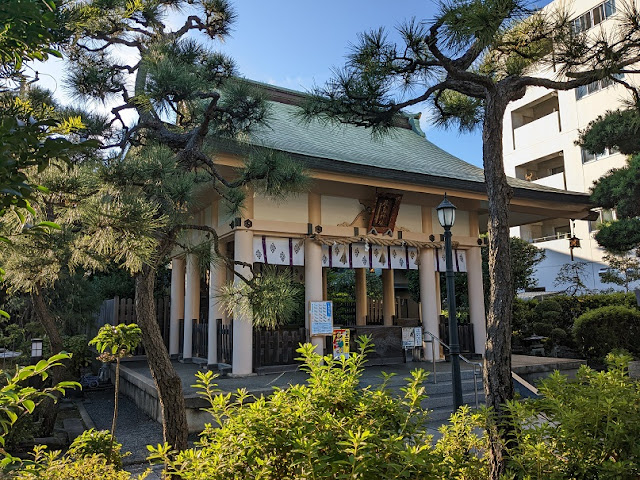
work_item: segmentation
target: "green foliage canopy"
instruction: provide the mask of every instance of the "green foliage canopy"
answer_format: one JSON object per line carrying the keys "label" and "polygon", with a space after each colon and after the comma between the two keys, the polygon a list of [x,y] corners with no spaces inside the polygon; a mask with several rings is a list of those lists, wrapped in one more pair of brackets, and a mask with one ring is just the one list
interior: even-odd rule
{"label": "green foliage canopy", "polygon": [[600,228],[595,237],[599,244],[609,251],[618,254],[623,254],[634,249],[640,249],[640,203],[638,199],[640,195],[640,152],[628,158],[628,164],[624,167],[612,171],[595,182],[591,198],[595,204],[608,209],[616,209],[617,220],[600,225]]}

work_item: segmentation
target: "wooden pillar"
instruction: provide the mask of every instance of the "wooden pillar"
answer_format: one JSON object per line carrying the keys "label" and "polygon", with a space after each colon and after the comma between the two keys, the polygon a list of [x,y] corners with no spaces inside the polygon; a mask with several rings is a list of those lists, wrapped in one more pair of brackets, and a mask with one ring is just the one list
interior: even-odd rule
{"label": "wooden pillar", "polygon": [[[434,249],[422,248],[419,254],[419,273],[420,299],[423,330],[439,337],[439,320],[440,310],[439,293],[436,280],[438,274],[435,270],[435,253]],[[431,344],[426,343],[425,351],[426,357],[429,361],[433,359]],[[436,353],[436,361],[440,357],[439,353],[440,349],[439,345],[436,341],[435,347]],[[430,340],[429,335],[425,334],[425,340]]]}
{"label": "wooden pillar", "polygon": [[394,273],[392,269],[383,269],[382,272],[383,294],[383,318],[385,326],[393,326],[393,317],[395,314],[395,296]]}
{"label": "wooden pillar", "polygon": [[366,325],[366,319],[368,312],[367,287],[366,282],[366,269],[362,268],[355,268],[355,290],[356,312],[356,326],[362,326]]}
{"label": "wooden pillar", "polygon": [[180,328],[179,321],[184,315],[185,287],[185,262],[184,258],[175,258],[172,260],[171,283],[170,326],[169,353],[173,358],[177,358],[179,354],[179,344]]}
{"label": "wooden pillar", "polygon": [[186,261],[185,289],[184,312],[184,329],[183,352],[183,361],[188,362],[192,361],[193,343],[193,334],[192,330],[193,324],[193,319],[199,318],[200,298],[200,275],[198,258],[193,254],[188,254]]}
{"label": "wooden pillar", "polygon": [[[207,365],[212,366],[218,363],[217,326],[217,319],[222,319],[224,315],[224,309],[217,297],[219,291],[224,285],[226,281],[226,268],[224,263],[217,259],[213,258],[209,270],[209,300],[208,323],[208,340]],[[218,201],[212,203],[210,217],[210,225],[216,228],[218,221]],[[219,249],[221,254],[226,254],[225,243],[219,243]]]}
{"label": "wooden pillar", "polygon": [[[321,245],[308,238],[305,242],[305,325],[309,333],[310,331],[309,301],[320,301],[324,298],[323,285],[322,262],[322,249]],[[308,220],[314,227],[321,224],[321,196],[314,192],[308,192]],[[314,345],[316,354],[324,355],[324,337],[311,337],[310,341]]]}
{"label": "wooden pillar", "polygon": [[323,300],[327,301],[328,299],[328,281],[327,277],[328,273],[328,269],[323,267],[322,272],[322,282],[323,296]]}
{"label": "wooden pillar", "polygon": [[[241,308],[235,308],[233,318],[233,342],[232,365],[232,375],[237,376],[246,376],[253,374],[253,320],[251,314],[247,312],[241,312]],[[236,229],[234,237],[234,248],[235,260],[240,262],[253,263],[253,232],[245,229]],[[251,274],[250,268],[238,265],[235,270],[246,278],[250,278]],[[239,286],[243,281],[234,275],[234,283]]]}
{"label": "wooden pillar", "polygon": [[484,355],[486,346],[486,323],[483,285],[482,266],[481,247],[475,247],[466,250],[467,260],[468,292],[470,320],[473,326],[474,338],[474,345],[475,353]]}
{"label": "wooden pillar", "polygon": [[[429,332],[438,337],[439,335],[439,318],[441,309],[440,302],[439,279],[439,274],[435,269],[435,250],[424,248],[419,251],[419,275],[420,297],[420,308],[422,325],[424,332]],[[422,223],[422,232],[426,234],[433,234],[432,207],[423,205],[421,209]],[[436,360],[440,360],[440,345],[436,342],[435,344],[425,343],[425,353],[426,359],[433,360],[433,345],[435,345],[436,356]],[[429,340],[429,335],[424,335],[425,340]]]}

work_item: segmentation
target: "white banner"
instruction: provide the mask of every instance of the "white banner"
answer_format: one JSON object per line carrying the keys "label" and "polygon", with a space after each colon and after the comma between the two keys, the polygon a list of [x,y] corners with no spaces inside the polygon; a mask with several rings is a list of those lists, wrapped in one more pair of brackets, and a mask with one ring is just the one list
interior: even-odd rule
{"label": "white banner", "polygon": [[416,263],[418,256],[418,252],[415,247],[399,246],[383,246],[360,243],[352,243],[354,244],[342,245],[338,244],[332,245],[323,245],[322,250],[322,263],[323,267],[346,268],[403,269],[419,269]]}
{"label": "white banner", "polygon": [[263,236],[254,236],[253,242],[254,258],[254,263],[260,263],[276,265],[304,266],[304,239],[298,238],[269,237]]}
{"label": "white banner", "polygon": [[[453,249],[453,268],[454,272],[467,272],[466,256],[466,252],[463,250]],[[441,272],[446,272],[446,255],[444,249],[436,249],[435,253],[436,271]]]}

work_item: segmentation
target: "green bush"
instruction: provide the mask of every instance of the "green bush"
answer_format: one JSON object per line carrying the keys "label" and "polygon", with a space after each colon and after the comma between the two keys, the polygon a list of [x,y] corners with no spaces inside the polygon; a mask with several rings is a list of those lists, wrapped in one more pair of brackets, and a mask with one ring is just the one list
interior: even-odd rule
{"label": "green bush", "polygon": [[[425,396],[422,384],[427,374],[421,370],[414,370],[401,398],[395,398],[387,391],[386,384],[378,388],[360,388],[359,383],[365,359],[364,355],[355,353],[347,360],[334,360],[331,355],[323,358],[313,352],[312,346],[307,344],[298,350],[304,359],[309,378],[307,383],[276,391],[267,397],[254,398],[241,389],[233,401],[231,395],[216,395],[211,372],[198,374],[197,387],[211,405],[207,410],[220,428],[208,425],[200,437],[199,448],[187,450],[172,456],[162,447],[155,450],[155,456],[168,463],[170,474],[177,474],[184,478],[246,479],[257,478],[271,479],[354,478],[441,478],[436,473],[439,467],[430,445],[431,436],[426,433],[427,412],[420,405]],[[366,352],[371,346],[366,340],[360,345]]]}
{"label": "green bush", "polygon": [[621,306],[607,306],[588,311],[576,319],[573,328],[574,337],[579,347],[586,358],[595,359],[601,359],[614,349],[624,349],[636,356],[640,355],[640,312],[636,309],[632,309]]}
{"label": "green bush", "polygon": [[68,368],[73,378],[79,378],[81,374],[81,369],[90,365],[94,355],[88,345],[88,340],[86,335],[76,335],[72,336],[63,337],[63,350],[72,354],[71,360],[69,361]]}
{"label": "green bush", "polygon": [[[68,455],[73,459],[78,460],[84,457],[92,455],[101,455],[108,459],[110,454],[111,433],[107,430],[98,430],[90,429],[85,431],[73,441],[68,450]],[[113,449],[111,452],[111,462],[117,467],[122,467],[122,460],[123,456],[121,452],[122,445],[114,440]]]}
{"label": "green bush", "polygon": [[[34,461],[27,463],[18,471],[13,474],[11,478],[18,480],[130,480],[134,477],[114,464],[109,464],[104,456],[91,454],[73,458],[67,455],[61,456],[59,452],[47,452],[44,447],[36,447],[34,451]],[[146,477],[148,472],[146,472],[140,476],[135,478],[142,480]]]}
{"label": "green bush", "polygon": [[[550,337],[545,346],[549,348],[556,346],[561,347],[572,356],[578,354],[574,336],[568,333],[572,331],[575,320],[584,313],[604,306],[622,306],[632,309],[637,310],[635,295],[631,293],[614,292],[614,293],[585,295],[581,296],[558,295],[542,300],[533,300],[527,301],[516,299],[513,306],[513,347],[524,346],[523,339],[534,334]],[[567,335],[561,335],[554,329],[563,329]]]}
{"label": "green bush", "polygon": [[610,371],[598,372],[584,366],[579,370],[575,382],[556,372],[550,377],[542,381],[539,390],[541,399],[510,403],[508,407],[514,421],[515,447],[510,449],[509,469],[515,478],[560,480],[569,479],[583,480],[594,479],[606,479],[629,480],[640,479],[640,384],[629,379],[626,369],[630,357],[609,355],[607,359]]}

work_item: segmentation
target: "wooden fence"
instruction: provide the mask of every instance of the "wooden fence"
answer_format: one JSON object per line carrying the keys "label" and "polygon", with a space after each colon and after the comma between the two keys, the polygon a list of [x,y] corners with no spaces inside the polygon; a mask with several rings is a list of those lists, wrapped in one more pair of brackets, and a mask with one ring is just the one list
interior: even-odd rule
{"label": "wooden fence", "polygon": [[[88,335],[91,339],[103,325],[109,324],[112,325],[136,323],[136,316],[134,299],[128,298],[120,298],[116,296],[103,302],[92,326],[89,327]],[[166,297],[156,299],[156,317],[166,346],[168,347],[169,335],[170,307],[170,299]],[[144,349],[142,345],[136,350],[135,355],[144,355]]]}
{"label": "wooden fence", "polygon": [[216,320],[217,327],[218,363],[232,364],[233,331],[232,324],[223,324],[221,318]]}
{"label": "wooden fence", "polygon": [[[461,353],[475,353],[473,327],[473,325],[469,323],[465,324],[458,324],[458,333]],[[448,321],[441,319],[439,326],[439,336],[442,341],[448,345],[450,344],[449,333],[449,328]],[[445,353],[448,354],[448,352],[445,348]]]}
{"label": "wooden fence", "polygon": [[383,301],[379,300],[369,299],[368,304],[368,312],[366,321],[366,325],[384,325],[383,314]]}
{"label": "wooden fence", "polygon": [[295,359],[300,356],[296,351],[299,347],[299,343],[306,343],[307,333],[305,327],[282,327],[276,330],[254,329],[253,336],[253,355],[254,369],[265,366],[284,365],[297,363]]}
{"label": "wooden fence", "polygon": [[334,324],[342,326],[355,326],[356,322],[356,302],[340,302],[334,302]]}
{"label": "wooden fence", "polygon": [[[334,303],[334,324],[341,326],[356,326],[356,304],[354,301],[350,302],[339,301]],[[383,325],[383,300],[368,299],[367,316],[366,325]],[[409,303],[411,300],[404,298],[397,298],[395,308],[395,318],[408,318],[410,315],[410,308]],[[416,306],[413,310],[417,310]]]}

